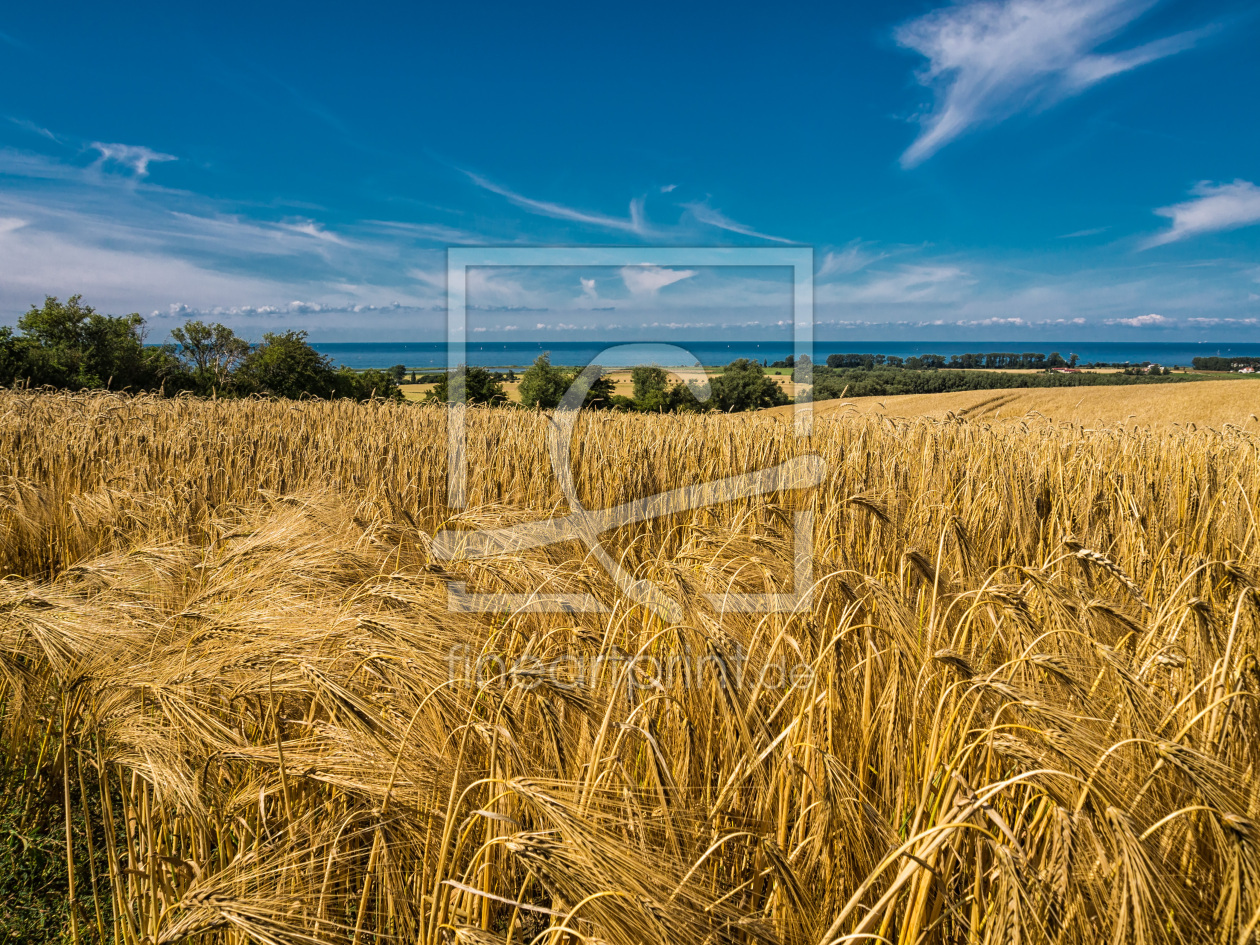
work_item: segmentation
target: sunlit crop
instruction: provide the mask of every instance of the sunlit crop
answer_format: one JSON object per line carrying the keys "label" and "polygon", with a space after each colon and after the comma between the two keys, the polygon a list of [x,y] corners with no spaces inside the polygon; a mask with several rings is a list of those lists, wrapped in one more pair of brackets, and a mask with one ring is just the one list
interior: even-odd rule
{"label": "sunlit crop", "polygon": [[[689,943],[1250,941],[1259,920],[1260,574],[1260,438],[1240,428],[1153,431],[1059,424],[1036,415],[990,422],[835,414],[816,421],[811,444],[796,441],[791,425],[767,416],[601,414],[583,419],[571,456],[582,503],[594,509],[817,452],[827,463],[824,484],[639,523],[604,536],[609,554],[683,604],[680,623],[628,604],[576,542],[481,561],[438,561],[431,544],[439,529],[499,526],[567,512],[546,455],[547,415],[523,410],[469,410],[470,507],[446,508],[446,412],[437,406],[0,394],[0,702],[7,791],[32,800],[67,799],[77,815],[64,856],[73,887],[65,935],[83,942]],[[702,592],[768,592],[792,583],[792,512],[813,509],[813,596],[796,614],[722,613]],[[607,613],[451,613],[449,581],[490,593],[589,593]],[[699,672],[652,673],[672,660]]]}

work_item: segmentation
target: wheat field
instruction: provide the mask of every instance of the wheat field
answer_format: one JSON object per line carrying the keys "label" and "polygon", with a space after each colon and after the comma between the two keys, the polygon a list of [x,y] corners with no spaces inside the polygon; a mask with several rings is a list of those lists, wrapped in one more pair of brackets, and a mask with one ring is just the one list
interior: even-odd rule
{"label": "wheat field", "polygon": [[[1260,440],[1251,427],[1094,427],[1044,418],[894,418],[845,410],[819,417],[807,442],[772,415],[595,415],[584,418],[570,458],[579,498],[591,510],[817,453],[825,471],[822,483],[623,526],[602,536],[611,557],[680,603],[679,620],[625,600],[586,547],[573,541],[480,560],[440,560],[433,543],[439,530],[509,526],[569,511],[547,456],[547,415],[517,410],[468,410],[468,508],[446,507],[446,411],[414,405],[202,400],[0,393],[0,733],[6,790],[34,809],[47,797],[64,802],[65,940],[137,943],[940,943],[1253,941],[1260,916],[1259,830]],[[719,606],[723,592],[769,593],[793,583],[792,523],[812,511],[812,593],[790,613],[744,613]],[[452,613],[447,584],[488,592],[588,594],[603,613]],[[655,672],[673,662],[700,668],[692,675]]]}
{"label": "wheat field", "polygon": [[[1187,383],[1115,386],[1007,389],[852,398],[817,402],[814,409],[820,417],[836,411],[880,414],[897,417],[928,417],[942,420],[955,416],[976,420],[1018,419],[1034,412],[1056,420],[1073,422],[1090,428],[1115,423],[1142,426],[1152,425],[1161,429],[1236,426],[1260,432],[1260,380],[1234,378]],[[791,418],[792,407],[772,409],[783,418]]]}

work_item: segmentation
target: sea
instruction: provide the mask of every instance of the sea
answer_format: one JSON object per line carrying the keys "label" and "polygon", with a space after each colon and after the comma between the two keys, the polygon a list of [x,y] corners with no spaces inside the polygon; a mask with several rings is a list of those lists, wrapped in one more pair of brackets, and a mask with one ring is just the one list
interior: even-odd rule
{"label": "sea", "polygon": [[[791,341],[679,341],[673,344],[552,341],[540,341],[470,342],[465,346],[465,364],[498,369],[518,369],[530,365],[540,354],[548,353],[553,364],[581,367],[595,362],[610,368],[643,364],[720,366],[741,358],[772,363],[795,353]],[[1155,363],[1165,365],[1188,365],[1195,356],[1260,357],[1260,344],[1209,342],[1111,342],[975,341],[953,342],[929,341],[828,341],[815,339],[813,361],[822,364],[829,353],[876,354],[906,357],[928,354],[945,355],[998,352],[1059,352],[1065,359],[1075,353],[1081,363]],[[435,371],[447,367],[447,347],[441,342],[312,343],[336,364],[356,369],[385,368],[401,364],[409,371]]]}

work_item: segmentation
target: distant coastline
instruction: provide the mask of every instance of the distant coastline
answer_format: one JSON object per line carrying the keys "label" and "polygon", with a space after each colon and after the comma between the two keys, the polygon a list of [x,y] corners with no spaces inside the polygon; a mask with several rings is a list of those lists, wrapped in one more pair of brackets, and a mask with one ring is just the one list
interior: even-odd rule
{"label": "distant coastline", "polygon": [[[1013,341],[855,341],[814,340],[814,361],[821,364],[829,354],[848,353],[895,355],[904,358],[926,354],[953,355],[996,352],[1059,352],[1065,359],[1075,353],[1081,363],[1157,363],[1163,365],[1189,365],[1194,357],[1214,356],[1260,357],[1260,343],[1212,342],[1160,342],[1136,340],[1131,342]],[[772,363],[795,353],[790,340],[775,341],[681,341],[657,344],[613,341],[582,342],[560,341],[467,342],[464,359],[467,364],[496,369],[517,369],[530,365],[539,354],[550,352],[553,364],[579,366],[594,362],[608,348],[621,344],[638,344],[643,352],[631,359],[605,355],[600,362],[610,367],[652,362],[667,366],[684,364],[672,348],[686,349],[705,366],[722,366],[740,357]],[[358,370],[403,364],[408,371],[437,371],[447,366],[447,350],[444,342],[312,343],[313,347],[336,363]]]}

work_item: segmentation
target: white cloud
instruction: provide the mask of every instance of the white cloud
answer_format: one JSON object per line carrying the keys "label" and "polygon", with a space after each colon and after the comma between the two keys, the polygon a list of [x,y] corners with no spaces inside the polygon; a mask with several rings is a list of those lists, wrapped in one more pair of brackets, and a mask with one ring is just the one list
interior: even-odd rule
{"label": "white cloud", "polygon": [[479,187],[504,197],[510,202],[517,206],[539,215],[582,223],[604,228],[647,236],[651,232],[643,213],[643,202],[641,198],[630,201],[630,219],[618,218],[568,207],[557,203],[537,200],[526,197],[470,171],[463,172]]}
{"label": "white cloud", "polygon": [[281,228],[299,234],[311,237],[318,240],[334,243],[340,245],[346,245],[345,240],[336,234],[327,230],[319,223],[309,220],[305,220],[294,223],[281,223],[276,225]]}
{"label": "white cloud", "polygon": [[60,141],[55,134],[48,129],[31,121],[10,116],[8,120],[15,125],[29,132],[59,143]]}
{"label": "white cloud", "polygon": [[1122,326],[1139,328],[1152,327],[1169,327],[1175,324],[1174,320],[1161,315],[1154,313],[1130,318],[1108,319],[1103,323],[1110,326]]}
{"label": "white cloud", "polygon": [[859,284],[831,284],[818,288],[816,295],[821,302],[882,303],[890,304],[939,302],[957,298],[961,289],[973,281],[967,272],[959,267],[945,264],[925,265],[907,265],[895,271],[874,273],[866,282]]}
{"label": "white cloud", "polygon": [[1118,53],[1095,53],[1096,48],[1120,33],[1154,4],[1154,0],[974,0],[944,7],[900,26],[895,32],[897,43],[926,57],[928,62],[918,75],[919,82],[934,91],[936,102],[931,112],[920,117],[921,133],[901,158],[902,166],[914,167],[975,126],[1000,122],[1023,110],[1043,108],[1081,92],[1104,79],[1186,49],[1207,32],[1201,30],[1165,38]]}
{"label": "white cloud", "polygon": [[695,219],[703,224],[739,234],[765,240],[790,244],[794,241],[760,232],[750,227],[732,220],[719,211],[701,203],[693,203],[685,205]]}
{"label": "white cloud", "polygon": [[439,244],[462,244],[477,245],[486,242],[485,235],[440,224],[417,223],[383,220],[366,220],[362,226],[380,230],[393,235],[405,236]]}
{"label": "white cloud", "polygon": [[485,311],[543,311],[548,309],[546,294],[525,286],[519,277],[519,271],[485,267],[473,267],[467,270],[466,281],[466,297],[469,309]]}
{"label": "white cloud", "polygon": [[829,251],[825,254],[816,274],[817,279],[834,274],[849,274],[857,272],[878,261],[888,257],[888,253],[875,253],[865,250],[859,241],[852,241],[841,251]]}
{"label": "white cloud", "polygon": [[129,168],[137,178],[147,177],[149,163],[172,161],[178,160],[175,156],[161,153],[143,146],[109,143],[94,142],[89,146],[100,153],[100,158],[96,161],[97,166],[108,163],[117,163]]}
{"label": "white cloud", "polygon": [[593,277],[589,279],[580,277],[580,281],[583,293],[587,298],[594,300],[598,300],[599,298],[596,285],[596,281]]}
{"label": "white cloud", "polygon": [[676,189],[677,184],[669,184],[667,185],[663,185],[659,188],[661,193],[669,193]]}
{"label": "white cloud", "polygon": [[[343,318],[335,327],[325,316],[330,312],[366,311],[397,298],[426,311],[444,296],[444,264],[433,251],[415,247],[405,234],[382,234],[377,228],[348,223],[337,235],[310,220],[273,221],[241,218],[222,202],[155,186],[136,177],[130,164],[126,174],[102,173],[29,152],[0,149],[0,172],[8,180],[0,195],[0,322],[8,321],[48,293],[64,297],[78,292],[103,312],[167,312],[172,304],[239,317],[238,326],[251,334],[248,320],[256,316],[286,317],[297,325],[319,305],[321,322],[336,330],[362,330],[363,319]],[[432,257],[433,283],[405,276],[404,259],[417,268]],[[413,314],[404,328],[414,337],[417,325],[435,321],[430,315],[421,323]],[[292,299],[309,300],[294,309]]]}
{"label": "white cloud", "polygon": [[1191,191],[1195,199],[1154,210],[1156,214],[1172,219],[1172,226],[1165,232],[1155,235],[1144,244],[1143,249],[1171,243],[1201,234],[1238,228],[1260,223],[1260,188],[1248,181],[1239,179],[1229,184],[1216,184],[1206,181],[1198,183]]}
{"label": "white cloud", "polygon": [[650,295],[669,285],[692,277],[696,274],[695,270],[676,270],[646,265],[641,266],[628,266],[621,269],[620,274],[628,290],[634,295]]}
{"label": "white cloud", "polygon": [[1184,320],[1188,323],[1200,327],[1214,327],[1224,325],[1232,325],[1255,326],[1260,324],[1260,319],[1254,318],[1247,318],[1243,319],[1233,318],[1216,318],[1195,317]]}

